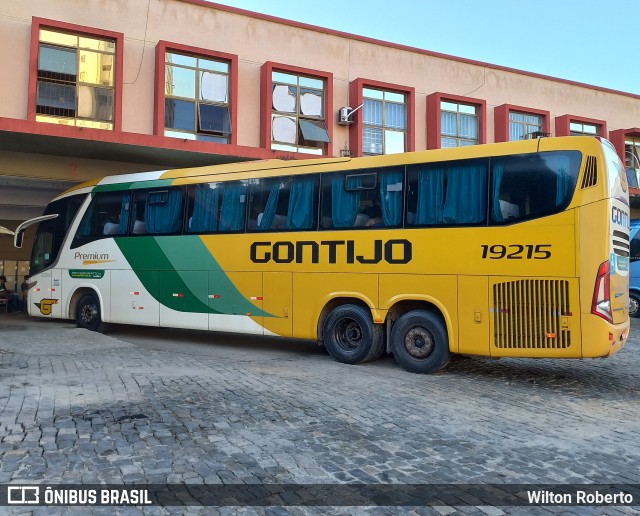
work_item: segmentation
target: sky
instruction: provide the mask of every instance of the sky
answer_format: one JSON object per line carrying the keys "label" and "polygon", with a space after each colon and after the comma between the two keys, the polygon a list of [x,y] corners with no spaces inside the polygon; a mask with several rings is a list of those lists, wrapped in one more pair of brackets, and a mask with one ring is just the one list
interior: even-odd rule
{"label": "sky", "polygon": [[314,1],[292,0],[218,0],[217,3],[368,37],[479,61],[640,95],[640,61],[635,44],[640,33],[640,0],[536,0],[532,1],[506,0],[325,0]]}

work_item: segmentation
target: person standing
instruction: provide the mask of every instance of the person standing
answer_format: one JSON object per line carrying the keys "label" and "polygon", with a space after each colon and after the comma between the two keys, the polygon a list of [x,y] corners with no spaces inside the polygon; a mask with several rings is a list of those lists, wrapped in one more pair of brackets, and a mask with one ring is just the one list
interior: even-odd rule
{"label": "person standing", "polygon": [[22,310],[27,313],[27,297],[29,288],[29,284],[28,282],[29,276],[25,274],[23,283],[21,284],[22,300]]}
{"label": "person standing", "polygon": [[0,295],[3,295],[7,297],[7,304],[8,302],[7,308],[9,313],[17,311],[18,295],[13,292],[6,287],[6,276],[0,274]]}

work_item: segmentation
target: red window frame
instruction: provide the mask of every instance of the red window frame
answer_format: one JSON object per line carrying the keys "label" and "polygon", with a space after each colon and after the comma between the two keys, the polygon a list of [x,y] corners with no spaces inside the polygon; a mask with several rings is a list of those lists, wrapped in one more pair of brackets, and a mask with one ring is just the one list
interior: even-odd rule
{"label": "red window frame", "polygon": [[475,105],[478,109],[478,144],[482,144],[486,143],[486,100],[450,94],[440,92],[436,92],[427,96],[427,115],[426,119],[427,125],[427,149],[441,149],[441,126],[440,105],[441,101],[449,101],[471,105]]}
{"label": "red window frame", "polygon": [[[41,28],[54,30],[69,33],[114,40],[116,45],[115,59],[116,59],[114,75],[114,96],[113,131],[121,132],[122,128],[122,115],[123,69],[123,57],[124,37],[123,33],[105,30],[37,17],[32,17],[32,23],[30,51],[28,93],[27,120],[36,121],[36,97],[38,64],[39,32]],[[65,126],[72,130],[94,130],[86,128]],[[100,131],[104,129],[94,129]]]}
{"label": "red window frame", "polygon": [[570,136],[570,123],[573,122],[591,124],[597,126],[598,130],[597,136],[601,136],[605,137],[607,134],[607,130],[606,121],[602,120],[589,118],[567,114],[555,118],[555,136]]}
{"label": "red window frame", "polygon": [[[626,160],[625,152],[626,150],[625,141],[627,137],[640,138],[640,127],[632,127],[634,128],[623,129],[619,129],[609,132],[609,140],[613,145],[624,166],[625,166]],[[640,188],[629,187],[629,194],[635,198],[640,197]]]}
{"label": "red window frame", "polygon": [[[369,88],[388,91],[405,95],[406,125],[405,131],[406,135],[406,147],[405,152],[415,151],[415,88],[363,78],[358,78],[350,82],[349,87],[349,98],[353,109],[363,104],[363,88]],[[351,155],[358,157],[363,156],[363,122],[362,111],[361,109],[353,114],[353,123],[349,130],[349,140]]]}
{"label": "red window frame", "polygon": [[[268,61],[261,66],[260,129],[260,147],[271,151],[271,124],[272,102],[272,72],[276,71],[298,75],[302,75],[323,80],[325,85],[324,98],[324,119],[330,141],[325,145],[322,157],[333,156],[333,77],[333,73]],[[319,156],[302,152],[290,152],[292,156],[310,157]],[[272,151],[280,154],[284,151]]]}
{"label": "red window frame", "polygon": [[609,132],[609,141],[612,143],[624,165],[625,161],[625,141],[627,137],[640,138],[640,127],[636,127],[632,128],[624,129],[619,129]]}
{"label": "red window frame", "polygon": [[516,112],[541,116],[543,119],[542,131],[549,134],[550,132],[550,113],[549,111],[525,107],[509,104],[504,104],[494,108],[494,134],[495,142],[508,142],[509,140],[510,112]]}
{"label": "red window frame", "polygon": [[160,40],[156,45],[155,58],[155,72],[154,113],[153,130],[155,135],[164,136],[165,102],[165,56],[167,51],[174,51],[180,53],[225,61],[229,62],[229,112],[231,124],[231,132],[228,144],[219,145],[237,145],[237,137],[238,133],[237,124],[238,88],[238,55],[227,53]]}

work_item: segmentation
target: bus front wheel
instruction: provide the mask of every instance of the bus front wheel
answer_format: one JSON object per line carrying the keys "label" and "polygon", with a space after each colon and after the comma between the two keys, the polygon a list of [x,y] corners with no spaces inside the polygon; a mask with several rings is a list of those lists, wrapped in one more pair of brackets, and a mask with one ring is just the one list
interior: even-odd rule
{"label": "bus front wheel", "polygon": [[402,367],[411,372],[418,373],[433,373],[445,367],[451,358],[446,328],[440,317],[430,312],[423,310],[413,310],[404,314],[397,319],[391,331],[391,349],[396,360]]}
{"label": "bus front wheel", "polygon": [[76,323],[77,327],[87,329],[87,330],[100,332],[104,331],[106,325],[102,320],[99,300],[95,294],[85,294],[80,300],[76,308]]}
{"label": "bus front wheel", "polygon": [[373,323],[370,312],[359,305],[346,304],[335,308],[330,312],[324,323],[324,341],[326,349],[333,358],[341,363],[356,364],[376,359],[380,357],[383,351],[384,341],[382,327]]}

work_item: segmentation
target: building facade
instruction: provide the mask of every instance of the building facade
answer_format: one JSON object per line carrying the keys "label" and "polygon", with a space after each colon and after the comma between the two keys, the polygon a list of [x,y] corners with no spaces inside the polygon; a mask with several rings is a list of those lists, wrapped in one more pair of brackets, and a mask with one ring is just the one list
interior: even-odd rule
{"label": "building facade", "polygon": [[[317,156],[359,156],[506,141],[540,135],[592,134],[609,138],[627,164],[633,212],[640,217],[638,178],[640,171],[640,96],[348,34],[198,0],[86,0],[26,0],[0,6],[0,29],[7,44],[0,46],[0,60],[5,71],[0,78],[0,225],[13,230],[20,221],[39,215],[52,196],[80,181],[113,174],[271,158],[295,159]],[[31,243],[27,234],[25,249],[14,250],[8,237],[0,235],[0,261],[27,260]]]}

